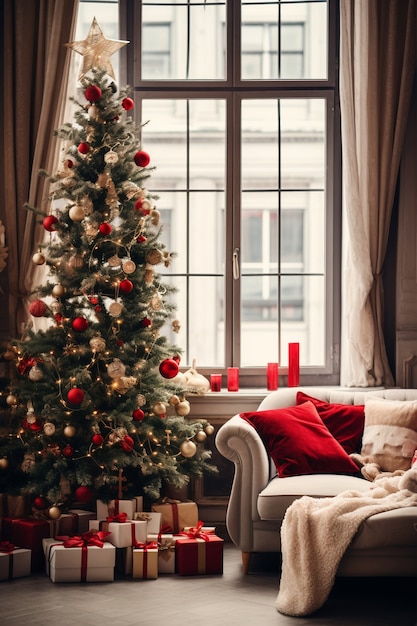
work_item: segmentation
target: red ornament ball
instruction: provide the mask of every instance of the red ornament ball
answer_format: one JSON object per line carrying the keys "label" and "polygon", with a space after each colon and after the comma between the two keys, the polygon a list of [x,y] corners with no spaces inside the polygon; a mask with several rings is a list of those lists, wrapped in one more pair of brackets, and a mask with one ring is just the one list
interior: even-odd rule
{"label": "red ornament ball", "polygon": [[85,142],[81,142],[78,146],[78,151],[82,154],[86,154],[88,153],[90,149],[90,145],[89,144]]}
{"label": "red ornament ball", "polygon": [[144,328],[148,327],[152,325],[152,320],[146,317],[141,320],[140,325]]}
{"label": "red ornament ball", "polygon": [[99,433],[97,433],[93,435],[92,440],[95,445],[100,446],[104,443],[104,439],[102,435]]}
{"label": "red ornament ball", "polygon": [[33,431],[34,432],[38,432],[42,430],[43,429],[43,425],[42,424],[39,420],[35,420],[35,422],[29,424],[29,430]]}
{"label": "red ornament ball", "polygon": [[132,416],[134,421],[141,421],[144,419],[145,415],[145,414],[140,408],[136,409],[132,412]]}
{"label": "red ornament ball", "polygon": [[97,305],[99,302],[99,300],[97,296],[90,296],[89,299],[91,304],[93,305]]}
{"label": "red ornament ball", "polygon": [[29,312],[35,317],[43,317],[45,314],[47,310],[47,305],[41,300],[35,300],[30,303],[29,308]]}
{"label": "red ornament ball", "polygon": [[139,151],[138,150],[134,156],[134,161],[136,165],[142,167],[146,167],[150,162],[150,157],[148,153],[142,150]]}
{"label": "red ornament ball", "polygon": [[91,102],[95,102],[99,100],[100,99],[102,95],[102,91],[99,87],[95,85],[90,85],[92,86],[87,87],[84,93],[86,99]]}
{"label": "red ornament ball", "polygon": [[62,451],[63,456],[69,458],[73,456],[74,450],[70,445],[68,445],[64,447]]}
{"label": "red ornament ball", "polygon": [[99,229],[99,230],[102,235],[109,235],[112,231],[112,227],[108,222],[104,222],[100,224]]}
{"label": "red ornament ball", "polygon": [[91,489],[87,486],[79,486],[75,491],[75,493],[74,493],[76,501],[80,502],[87,503],[91,501],[93,497],[93,493]]}
{"label": "red ornament ball", "polygon": [[41,510],[47,508],[48,504],[45,498],[41,496],[37,496],[39,497],[35,497],[33,501],[33,505],[36,509]]}
{"label": "red ornament ball", "polygon": [[144,243],[148,240],[147,239],[144,235],[140,235],[137,239],[137,242],[140,243]]}
{"label": "red ornament ball", "polygon": [[120,283],[119,287],[121,292],[126,294],[129,293],[133,290],[133,284],[130,280],[126,279],[123,279]]}
{"label": "red ornament ball", "polygon": [[138,199],[135,204],[135,209],[140,212],[141,216],[146,216],[150,214],[151,208],[149,201],[140,199]]}
{"label": "red ornament ball", "polygon": [[134,446],[134,441],[130,436],[126,435],[121,441],[120,443],[123,449],[127,452],[131,452]]}
{"label": "red ornament ball", "polygon": [[160,363],[159,370],[160,374],[165,378],[169,379],[173,378],[177,375],[179,371],[179,367],[177,362],[173,359],[166,359]]}
{"label": "red ornament ball", "polygon": [[69,402],[73,405],[79,405],[83,402],[84,396],[85,395],[83,390],[77,387],[73,387],[75,388],[70,389],[67,396]]}
{"label": "red ornament ball", "polygon": [[49,232],[51,232],[55,230],[54,226],[58,221],[57,217],[53,215],[47,215],[43,220],[43,227]]}
{"label": "red ornament ball", "polygon": [[134,108],[134,102],[131,98],[127,97],[125,98],[124,98],[121,104],[122,104],[122,106],[126,111]]}
{"label": "red ornament ball", "polygon": [[72,160],[71,159],[67,159],[64,163],[64,165],[70,169],[72,168],[74,164]]}
{"label": "red ornament ball", "polygon": [[83,332],[88,328],[89,324],[88,320],[84,317],[80,316],[75,318],[74,319],[72,323],[72,328],[77,332]]}

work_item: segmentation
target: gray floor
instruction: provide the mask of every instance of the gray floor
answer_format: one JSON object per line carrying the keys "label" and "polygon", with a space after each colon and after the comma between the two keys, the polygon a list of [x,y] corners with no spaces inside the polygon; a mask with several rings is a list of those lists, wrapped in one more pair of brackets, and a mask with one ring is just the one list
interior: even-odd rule
{"label": "gray floor", "polygon": [[74,626],[124,626],[129,625],[152,626],[290,626],[311,624],[317,626],[416,626],[417,588],[415,579],[338,579],[325,606],[312,616],[301,618],[291,618],[279,614],[274,607],[279,581],[279,566],[275,555],[256,555],[253,559],[250,573],[246,577],[241,573],[240,554],[231,544],[225,544],[223,576],[182,577],[174,575],[164,575],[155,580],[142,581],[120,576],[112,583],[98,583],[82,584],[68,583],[54,584],[44,573],[0,583],[0,623],[12,626]]}

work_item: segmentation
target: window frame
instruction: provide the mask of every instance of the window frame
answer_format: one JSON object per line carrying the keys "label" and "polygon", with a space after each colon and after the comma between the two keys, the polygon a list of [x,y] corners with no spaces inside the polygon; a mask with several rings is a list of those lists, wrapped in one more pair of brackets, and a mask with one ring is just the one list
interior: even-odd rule
{"label": "window frame", "polygon": [[[234,208],[226,214],[226,239],[229,243],[226,256],[225,295],[225,306],[229,314],[225,331],[225,368],[198,368],[202,373],[208,375],[215,370],[226,373],[228,366],[240,365],[240,281],[233,280],[232,263],[232,251],[239,248],[241,236],[240,202],[241,186],[240,158],[236,158],[234,147],[240,140],[240,133],[236,131],[241,122],[240,103],[242,99],[270,98],[285,97],[325,98],[327,103],[326,163],[326,238],[325,269],[326,289],[325,362],[323,367],[300,365],[301,380],[304,385],[338,385],[340,380],[341,284],[341,160],[340,113],[338,93],[338,34],[339,0],[329,0],[328,9],[329,39],[328,59],[334,59],[334,66],[330,61],[327,80],[319,79],[295,81],[283,79],[277,80],[241,80],[240,75],[240,3],[227,2],[226,27],[227,42],[235,41],[234,47],[228,49],[225,80],[152,80],[140,78],[138,54],[132,44],[121,49],[120,78],[123,84],[128,84],[138,91],[143,99],[174,98],[223,98],[226,103],[226,123],[228,131],[226,139],[226,167],[227,173],[225,198],[226,206]],[[141,46],[140,26],[142,13],[142,2],[137,0],[119,0],[120,28],[120,37]],[[245,388],[265,387],[265,367],[254,366],[240,369],[240,387]],[[287,367],[280,367],[280,376],[286,375]],[[141,120],[141,109],[139,101],[136,114]],[[294,87],[297,82],[303,83],[295,92]]]}

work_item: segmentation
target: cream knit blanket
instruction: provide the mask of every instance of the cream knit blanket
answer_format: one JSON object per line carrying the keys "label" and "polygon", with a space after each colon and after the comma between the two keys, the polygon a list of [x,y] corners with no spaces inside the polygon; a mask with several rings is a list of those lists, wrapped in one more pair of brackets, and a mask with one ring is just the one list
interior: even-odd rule
{"label": "cream knit blanket", "polygon": [[417,493],[404,489],[387,494],[384,490],[370,488],[369,492],[348,491],[331,498],[314,498],[305,496],[293,502],[286,512],[281,529],[282,571],[280,585],[276,603],[277,610],[285,615],[298,616],[309,615],[320,608],[326,601],[333,585],[339,563],[363,520],[377,513],[408,506],[417,506]]}

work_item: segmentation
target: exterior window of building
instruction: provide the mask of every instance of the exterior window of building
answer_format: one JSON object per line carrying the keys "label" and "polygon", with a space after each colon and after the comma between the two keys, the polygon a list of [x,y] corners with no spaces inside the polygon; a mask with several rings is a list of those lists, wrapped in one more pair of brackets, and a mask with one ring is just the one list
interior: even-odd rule
{"label": "exterior window of building", "polygon": [[287,365],[289,342],[300,342],[301,372],[307,384],[338,384],[338,365],[340,286],[340,142],[338,133],[337,54],[337,0],[141,0],[121,0],[117,3],[84,3],[103,7],[95,12],[99,22],[107,4],[119,4],[119,37],[131,42],[120,54],[120,71],[134,91],[136,122],[142,125],[141,139],[155,166],[148,185],[159,198],[157,205],[163,216],[163,237],[170,250],[178,253],[173,265],[160,269],[177,289],[176,302],[182,327],[180,335],[169,337],[184,348],[183,365],[196,359],[199,369],[207,374],[235,365],[240,367],[242,386],[265,386],[266,362],[278,360],[283,374]]}

